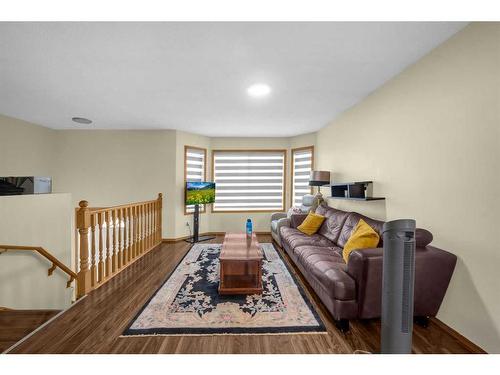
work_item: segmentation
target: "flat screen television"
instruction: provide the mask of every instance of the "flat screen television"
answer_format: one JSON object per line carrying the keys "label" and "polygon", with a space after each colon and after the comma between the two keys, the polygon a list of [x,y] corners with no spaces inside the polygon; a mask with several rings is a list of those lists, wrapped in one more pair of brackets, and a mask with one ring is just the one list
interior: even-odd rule
{"label": "flat screen television", "polygon": [[203,204],[215,203],[215,182],[186,182],[185,197],[185,201],[186,205]]}

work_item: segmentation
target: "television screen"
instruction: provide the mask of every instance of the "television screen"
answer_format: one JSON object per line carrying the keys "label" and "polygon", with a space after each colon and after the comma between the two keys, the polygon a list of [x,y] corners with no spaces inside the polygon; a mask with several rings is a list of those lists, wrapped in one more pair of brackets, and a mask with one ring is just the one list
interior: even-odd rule
{"label": "television screen", "polygon": [[186,182],[186,189],[185,200],[186,205],[215,203],[215,182]]}

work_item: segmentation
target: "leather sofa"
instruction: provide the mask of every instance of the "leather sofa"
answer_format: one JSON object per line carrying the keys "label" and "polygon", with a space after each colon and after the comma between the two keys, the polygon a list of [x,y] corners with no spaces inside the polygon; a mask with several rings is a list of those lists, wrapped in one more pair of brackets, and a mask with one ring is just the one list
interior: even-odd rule
{"label": "leather sofa", "polygon": [[[354,212],[347,212],[329,207],[323,204],[317,207],[315,212],[326,217],[318,232],[311,236],[304,234],[297,229],[307,215],[302,213],[290,216],[290,226],[281,226],[280,231],[282,246],[331,314],[338,328],[344,331],[348,330],[350,319],[366,319],[381,317],[382,261],[383,252],[381,230],[384,223]],[[434,237],[428,230],[416,229],[416,239],[414,305],[414,315],[417,321],[425,322],[428,316],[436,316],[449,284],[457,260],[456,256],[448,252],[429,245]],[[361,218],[380,234],[381,238],[377,248],[355,250],[350,254],[347,264],[343,261],[342,250],[357,223]]]}

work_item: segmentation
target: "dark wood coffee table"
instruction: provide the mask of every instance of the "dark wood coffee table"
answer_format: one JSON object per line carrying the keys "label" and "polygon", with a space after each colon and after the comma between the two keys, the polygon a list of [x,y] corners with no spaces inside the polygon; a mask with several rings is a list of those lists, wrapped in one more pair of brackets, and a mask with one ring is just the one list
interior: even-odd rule
{"label": "dark wood coffee table", "polygon": [[250,238],[244,233],[227,233],[224,239],[220,255],[220,273],[219,294],[262,294],[262,266],[263,254],[255,233]]}

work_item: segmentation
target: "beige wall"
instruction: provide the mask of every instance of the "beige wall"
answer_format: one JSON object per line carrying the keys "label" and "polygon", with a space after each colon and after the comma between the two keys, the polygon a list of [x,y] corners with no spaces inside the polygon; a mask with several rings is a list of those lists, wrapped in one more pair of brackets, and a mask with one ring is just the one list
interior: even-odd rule
{"label": "beige wall", "polygon": [[80,200],[87,200],[91,206],[107,206],[137,201],[154,199],[160,191],[164,196],[164,213],[163,237],[175,237],[176,209],[178,203],[178,191],[175,180],[176,172],[176,130],[148,130],[144,131],[124,130],[113,131],[97,130],[52,130],[20,120],[0,115],[0,176],[21,175],[53,176],[53,192],[71,193],[75,208]]}
{"label": "beige wall", "polygon": [[55,143],[54,135],[56,131],[43,127],[28,123],[24,121],[0,115],[0,176],[51,176],[52,174],[55,155],[54,147]]}
{"label": "beige wall", "polygon": [[87,200],[90,206],[96,207],[123,204],[131,202],[155,199],[160,191],[164,197],[163,212],[163,237],[171,237],[175,236],[175,210],[177,203],[177,193],[175,183],[176,153],[176,132],[170,130],[154,131],[145,131],[123,130],[116,131],[96,130],[68,130],[56,132],[57,167],[53,173],[53,187],[55,192],[71,192],[75,208],[80,200]]}
{"label": "beige wall", "polygon": [[[0,196],[0,244],[32,246],[39,246],[43,247],[65,264],[73,269],[72,250],[73,241],[72,236],[72,200],[70,194],[43,194],[39,195],[13,196]],[[0,264],[0,306],[17,309],[63,309],[69,307],[71,303],[73,288],[66,289],[67,275],[59,269],[55,270],[52,276],[48,277],[46,272],[51,265],[46,259],[33,252],[23,252],[9,251],[1,255]]]}
{"label": "beige wall", "polygon": [[434,233],[434,245],[458,255],[458,263],[446,297],[439,313],[439,318],[488,351],[500,353],[500,308],[499,287],[500,246],[497,242],[500,181],[499,167],[500,155],[500,23],[486,24],[473,24],[469,26],[319,132],[317,138],[317,160],[321,168],[333,170],[335,181],[374,180],[374,195],[386,196],[386,201],[365,203],[329,201],[331,205],[371,214],[384,219],[415,218],[419,226],[427,228]]}
{"label": "beige wall", "polygon": [[294,137],[289,138],[289,145],[290,149],[297,148],[308,146],[314,146],[316,143],[316,133],[310,133],[302,135],[301,135]]}

